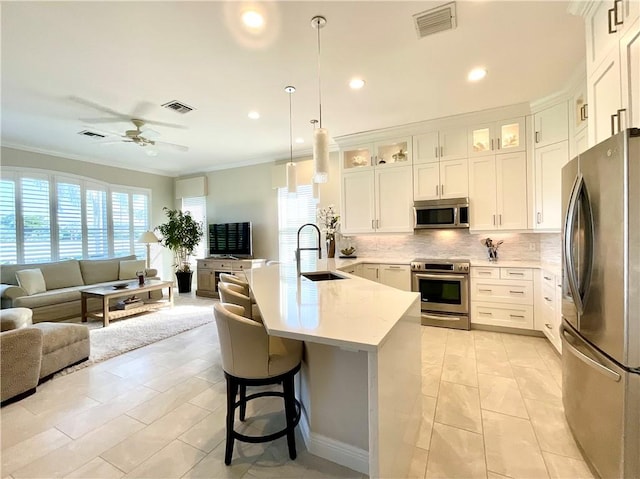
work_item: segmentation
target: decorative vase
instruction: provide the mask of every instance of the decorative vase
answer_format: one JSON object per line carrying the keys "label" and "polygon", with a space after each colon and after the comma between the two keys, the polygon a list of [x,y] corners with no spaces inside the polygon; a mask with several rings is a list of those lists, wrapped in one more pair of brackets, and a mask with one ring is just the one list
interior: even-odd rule
{"label": "decorative vase", "polygon": [[335,238],[328,238],[326,239],[326,243],[327,257],[330,258],[335,258],[335,253],[336,245]]}

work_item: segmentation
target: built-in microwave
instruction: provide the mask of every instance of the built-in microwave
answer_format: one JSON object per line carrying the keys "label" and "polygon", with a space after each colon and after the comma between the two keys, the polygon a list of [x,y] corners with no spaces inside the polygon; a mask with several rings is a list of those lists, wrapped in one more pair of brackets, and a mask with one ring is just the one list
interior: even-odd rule
{"label": "built-in microwave", "polygon": [[414,229],[458,228],[469,228],[469,203],[468,198],[457,198],[453,199],[422,201],[414,202]]}

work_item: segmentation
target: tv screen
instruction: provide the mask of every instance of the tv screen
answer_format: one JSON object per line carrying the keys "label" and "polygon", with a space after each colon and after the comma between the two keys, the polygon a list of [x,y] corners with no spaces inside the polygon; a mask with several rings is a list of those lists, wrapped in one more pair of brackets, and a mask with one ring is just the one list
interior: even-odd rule
{"label": "tv screen", "polygon": [[220,255],[244,257],[252,257],[252,235],[250,222],[244,222],[240,223],[209,224],[209,255]]}

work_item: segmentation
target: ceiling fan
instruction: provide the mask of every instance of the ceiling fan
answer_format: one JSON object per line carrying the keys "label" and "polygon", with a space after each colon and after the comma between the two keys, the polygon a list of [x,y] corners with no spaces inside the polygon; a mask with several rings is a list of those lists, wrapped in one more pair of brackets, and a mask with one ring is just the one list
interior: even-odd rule
{"label": "ceiling fan", "polygon": [[[121,138],[120,140],[108,141],[99,143],[103,145],[115,144],[123,142],[128,143],[134,143],[139,146],[144,147],[154,147],[152,146],[170,148],[178,151],[185,152],[189,150],[187,146],[160,141],[148,137],[158,135],[159,133],[151,129],[145,128],[145,121],[138,119],[131,119],[130,121],[134,124],[135,129],[126,130],[122,136],[118,134]],[[146,152],[151,156],[155,156],[155,150],[150,149]]]}

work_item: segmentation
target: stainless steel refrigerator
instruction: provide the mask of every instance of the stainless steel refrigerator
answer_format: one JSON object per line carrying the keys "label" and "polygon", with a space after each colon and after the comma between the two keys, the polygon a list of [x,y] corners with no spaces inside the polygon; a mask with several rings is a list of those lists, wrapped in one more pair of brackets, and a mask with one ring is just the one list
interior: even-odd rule
{"label": "stainless steel refrigerator", "polygon": [[563,370],[563,400],[566,417],[575,438],[592,468],[603,478],[640,478],[640,129],[635,128],[624,131],[593,147],[568,163],[562,170],[562,188],[564,217],[563,230],[562,366]]}

